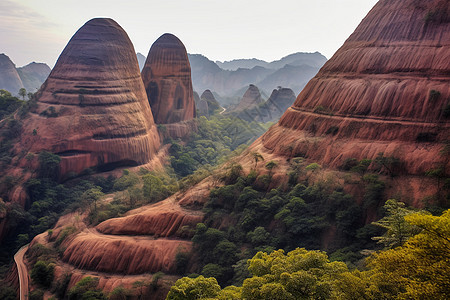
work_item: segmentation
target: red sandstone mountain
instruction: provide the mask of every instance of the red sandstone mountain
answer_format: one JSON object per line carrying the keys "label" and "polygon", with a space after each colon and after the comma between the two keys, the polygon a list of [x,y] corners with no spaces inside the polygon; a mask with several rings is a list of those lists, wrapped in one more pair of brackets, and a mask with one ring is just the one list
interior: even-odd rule
{"label": "red sandstone mountain", "polygon": [[448,113],[450,97],[450,43],[449,2],[444,0],[420,1],[410,0],[404,1],[380,0],[345,43],[308,84],[298,97],[292,107],[287,110],[278,123],[254,143],[253,148],[261,147],[264,151],[286,156],[301,154],[328,167],[339,167],[348,158],[373,159],[380,153],[398,158],[403,165],[404,174],[420,175],[441,163],[450,164],[440,153],[444,142],[450,140],[450,121]]}
{"label": "red sandstone mountain", "polygon": [[37,108],[24,123],[24,132],[21,138],[21,147],[30,152],[50,151],[61,156],[61,175],[71,172],[80,172],[87,168],[96,167],[107,169],[122,165],[136,165],[148,163],[155,155],[160,145],[159,138],[141,78],[134,48],[125,31],[114,20],[103,18],[91,19],[77,31],[65,48],[48,78],[37,95]]}
{"label": "red sandstone mountain", "polygon": [[176,36],[166,33],[157,39],[150,50],[142,72],[142,77],[154,118],[156,124],[167,124],[180,122],[189,120],[194,118],[195,114],[193,91],[191,77],[191,69],[186,50],[183,44]]}

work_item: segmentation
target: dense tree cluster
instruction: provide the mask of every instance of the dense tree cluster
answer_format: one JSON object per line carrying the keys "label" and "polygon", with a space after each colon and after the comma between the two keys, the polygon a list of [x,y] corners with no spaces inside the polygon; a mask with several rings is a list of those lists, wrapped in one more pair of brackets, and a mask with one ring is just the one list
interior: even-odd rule
{"label": "dense tree cluster", "polygon": [[[450,263],[448,259],[450,255],[450,210],[445,211],[440,217],[424,213],[414,213],[405,215],[403,211],[391,211],[392,226],[396,228],[398,221],[395,217],[402,218],[408,225],[418,227],[420,232],[412,236],[403,244],[392,249],[377,252],[368,258],[366,269],[361,271],[357,269],[351,270],[342,262],[332,262],[323,251],[308,251],[301,247],[286,253],[282,250],[273,251],[269,254],[264,252],[258,252],[247,264],[251,277],[247,278],[240,287],[231,286],[221,289],[215,278],[205,278],[201,276],[194,278],[185,277],[177,281],[168,294],[167,299],[446,299],[450,293]],[[388,204],[392,209],[393,203]]]}
{"label": "dense tree cluster", "polygon": [[198,130],[192,133],[185,144],[178,141],[169,141],[171,144],[170,150],[171,160],[171,164],[176,173],[181,177],[191,174],[197,169],[206,165],[216,165],[221,162],[228,155],[239,147],[251,143],[265,131],[268,127],[255,122],[248,122],[236,118],[217,115],[208,118],[203,116],[197,119],[197,124]]}

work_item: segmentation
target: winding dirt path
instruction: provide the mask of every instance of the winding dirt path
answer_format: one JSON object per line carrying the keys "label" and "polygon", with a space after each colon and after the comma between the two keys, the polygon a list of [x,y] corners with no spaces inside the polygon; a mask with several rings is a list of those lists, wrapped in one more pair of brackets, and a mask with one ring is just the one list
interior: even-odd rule
{"label": "winding dirt path", "polygon": [[19,280],[20,300],[24,300],[28,299],[28,295],[29,289],[28,290],[29,277],[27,268],[23,260],[25,252],[29,249],[28,248],[29,243],[18,250],[14,257],[14,260],[17,266]]}

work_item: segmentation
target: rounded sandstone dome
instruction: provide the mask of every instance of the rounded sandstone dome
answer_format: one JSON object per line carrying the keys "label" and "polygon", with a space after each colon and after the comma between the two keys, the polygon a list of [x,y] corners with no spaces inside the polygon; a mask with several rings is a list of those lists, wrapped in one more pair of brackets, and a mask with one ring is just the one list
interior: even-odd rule
{"label": "rounded sandstone dome", "polygon": [[191,70],[187,52],[183,44],[177,37],[172,34],[166,33],[157,39],[150,49],[146,62],[142,71],[142,77],[154,118],[156,124],[164,124],[180,122],[192,119],[195,113],[192,83],[191,76]]}
{"label": "rounded sandstone dome", "polygon": [[102,171],[121,166],[130,166],[148,163],[155,156],[160,144],[159,138],[142,81],[134,48],[127,34],[114,20],[106,18],[97,18],[89,21],[76,32],[63,51],[50,75],[37,94],[38,108],[26,121],[21,143],[25,147],[35,152],[46,150],[62,156],[61,169],[62,175],[71,172],[79,173],[87,168],[95,167]]}

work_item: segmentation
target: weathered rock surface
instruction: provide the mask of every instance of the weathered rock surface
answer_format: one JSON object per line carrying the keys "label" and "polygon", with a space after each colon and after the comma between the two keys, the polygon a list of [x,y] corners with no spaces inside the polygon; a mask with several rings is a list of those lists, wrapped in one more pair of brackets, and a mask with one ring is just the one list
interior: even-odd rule
{"label": "weathered rock surface", "polygon": [[30,152],[50,151],[62,156],[61,175],[71,172],[80,172],[87,168],[96,167],[100,170],[107,170],[119,166],[130,166],[148,163],[155,156],[160,144],[159,137],[140,75],[138,64],[133,45],[124,30],[113,19],[97,18],[89,21],[76,32],[60,56],[50,75],[38,93],[37,98],[38,107],[24,122],[24,132],[21,138],[21,147]]}
{"label": "weathered rock surface", "polygon": [[286,110],[288,108],[293,104],[296,98],[294,93],[291,89],[287,88],[283,88],[279,87],[278,89],[274,89],[268,100],[262,104],[247,110],[240,112],[238,115],[239,118],[249,121],[255,121],[262,122],[277,121]]}
{"label": "weathered rock surface", "polygon": [[196,103],[196,108],[198,115],[203,116],[208,116],[209,114],[209,110],[208,103],[207,101],[203,99],[199,99]]}
{"label": "weathered rock surface", "polygon": [[87,231],[79,234],[75,237],[67,247],[63,255],[63,260],[78,268],[103,272],[129,274],[155,273],[161,271],[168,274],[176,272],[175,259],[177,253],[181,251],[187,252],[191,251],[192,246],[190,241],[173,240],[165,239],[154,239],[150,237],[107,236]]}
{"label": "weathered rock surface", "polygon": [[156,124],[167,124],[190,120],[194,118],[195,112],[192,83],[191,78],[191,70],[189,61],[185,47],[177,37],[171,34],[166,33],[155,41],[150,50],[142,72],[142,77]]}
{"label": "weathered rock surface", "polygon": [[293,106],[287,110],[278,123],[259,139],[254,145],[261,144],[269,151],[286,156],[301,155],[330,167],[339,167],[347,158],[374,159],[381,151],[386,156],[393,156],[401,160],[404,174],[420,175],[441,163],[450,164],[440,153],[444,142],[450,139],[450,118],[445,112],[450,100],[450,41],[449,2],[440,0],[421,2],[412,0],[404,1],[380,0],[345,43],[308,84],[298,97]]}
{"label": "weathered rock surface", "polygon": [[37,91],[45,81],[49,75],[51,71],[50,67],[44,63],[39,63],[33,62],[25,66],[17,68],[19,75],[27,92],[31,92],[33,93]]}
{"label": "weathered rock surface", "polygon": [[4,89],[8,91],[13,95],[17,95],[20,88],[24,87],[23,83],[18,73],[14,64],[7,55],[2,53],[0,56],[0,89]]}
{"label": "weathered rock surface", "polygon": [[104,234],[125,235],[154,235],[162,237],[186,237],[186,233],[182,232],[182,227],[186,226],[194,230],[197,223],[201,222],[203,218],[203,214],[199,212],[186,210],[171,201],[163,201],[149,207],[143,211],[138,213],[119,218],[110,219],[103,222],[96,227],[98,231]]}
{"label": "weathered rock surface", "polygon": [[207,115],[212,115],[216,110],[221,109],[221,107],[219,103],[215,98],[212,92],[208,89],[203,92],[200,98],[201,99],[200,106],[204,103],[207,105],[203,104],[204,107],[205,105],[207,109]]}
{"label": "weathered rock surface", "polygon": [[241,111],[245,109],[249,109],[263,103],[264,101],[261,96],[261,94],[257,86],[250,84],[247,90],[237,105],[233,110],[234,111]]}

